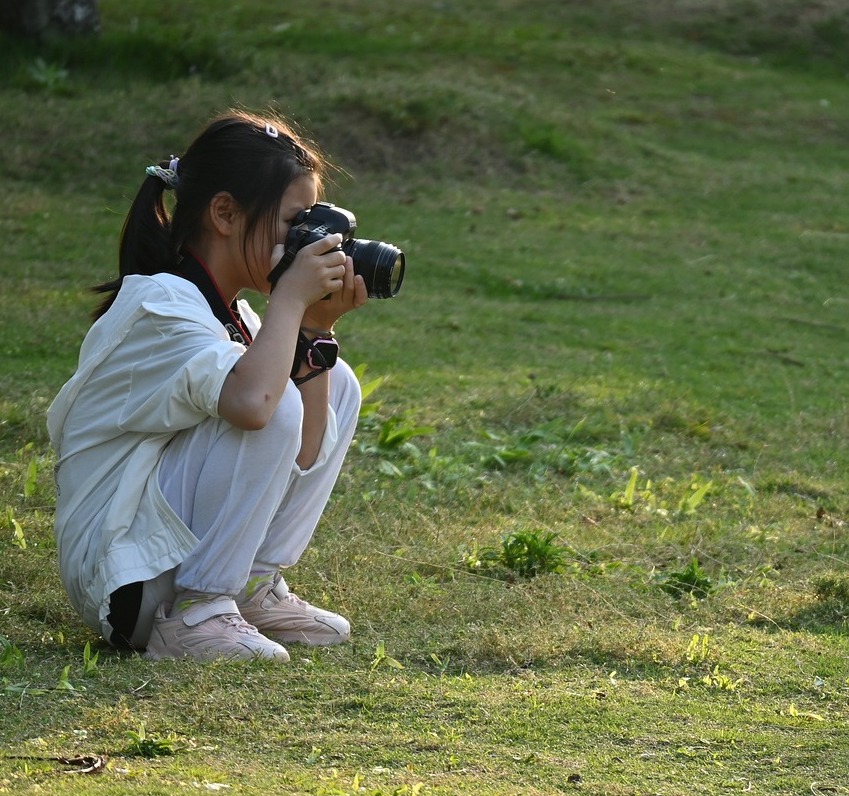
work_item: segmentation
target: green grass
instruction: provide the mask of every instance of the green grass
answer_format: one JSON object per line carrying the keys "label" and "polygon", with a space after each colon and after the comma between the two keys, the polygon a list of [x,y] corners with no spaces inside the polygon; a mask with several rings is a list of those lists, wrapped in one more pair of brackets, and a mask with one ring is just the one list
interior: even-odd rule
{"label": "green grass", "polygon": [[[0,57],[0,241],[0,793],[105,793],[480,794],[849,793],[849,693],[849,447],[849,293],[846,286],[849,92],[843,38],[849,4],[753,0],[619,2],[357,3],[340,0],[310,13],[292,3],[102,1],[103,33],[99,41],[31,44],[5,39]],[[61,589],[51,528],[54,500],[43,412],[74,366],[93,300],[86,288],[112,275],[121,223],[147,164],[179,150],[213,112],[233,104],[277,108],[294,117],[341,167],[329,198],[357,213],[361,235],[394,242],[406,250],[410,269],[398,299],[372,304],[339,324],[345,358],[379,383],[314,544],[288,578],[295,590],[352,618],[356,640],[341,650],[294,649],[291,666],[157,663],[112,652],[79,623]],[[108,755],[102,775],[63,774],[78,755]]]}

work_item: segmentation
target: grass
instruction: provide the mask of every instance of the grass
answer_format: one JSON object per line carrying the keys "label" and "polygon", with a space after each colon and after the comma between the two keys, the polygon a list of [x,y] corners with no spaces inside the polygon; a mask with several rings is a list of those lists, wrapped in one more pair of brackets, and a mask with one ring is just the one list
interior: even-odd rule
{"label": "grass", "polygon": [[[287,3],[101,1],[104,34],[94,42],[2,43],[0,95],[0,235],[4,244],[0,283],[0,792],[129,793],[454,794],[849,793],[845,729],[849,715],[847,305],[844,271],[849,231],[841,201],[847,190],[845,48],[837,46],[846,4],[717,0],[701,4],[584,2],[398,4],[337,2],[319,19]],[[356,640],[342,650],[295,649],[291,666],[157,663],[111,652],[72,614],[59,583],[51,526],[54,501],[43,411],[71,371],[93,302],[86,288],[113,273],[118,232],[145,165],[179,149],[212,112],[235,103],[258,109],[272,104],[298,120],[341,167],[330,199],[356,212],[362,236],[392,241],[406,250],[410,267],[401,294],[342,321],[343,355],[376,385],[340,483],[310,550],[288,577],[295,591],[350,615]],[[67,774],[99,757],[109,758],[102,774]]]}

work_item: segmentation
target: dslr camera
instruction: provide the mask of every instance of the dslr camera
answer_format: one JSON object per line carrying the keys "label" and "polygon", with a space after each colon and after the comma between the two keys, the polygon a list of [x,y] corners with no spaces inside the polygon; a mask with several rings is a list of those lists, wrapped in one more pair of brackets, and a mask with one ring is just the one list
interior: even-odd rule
{"label": "dslr camera", "polygon": [[285,254],[269,274],[268,279],[273,288],[279,278],[292,262],[300,249],[333,233],[342,233],[343,241],[339,249],[352,258],[355,273],[362,276],[368,289],[368,296],[374,298],[392,298],[399,292],[403,279],[405,267],[405,255],[400,249],[391,244],[379,241],[357,239],[353,237],[357,225],[354,215],[349,211],[326,202],[320,202],[296,215],[285,240]]}

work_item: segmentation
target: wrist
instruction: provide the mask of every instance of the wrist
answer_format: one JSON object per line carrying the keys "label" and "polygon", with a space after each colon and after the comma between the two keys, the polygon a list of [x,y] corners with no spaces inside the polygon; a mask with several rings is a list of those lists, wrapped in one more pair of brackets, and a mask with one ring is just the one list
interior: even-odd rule
{"label": "wrist", "polygon": [[268,298],[268,308],[275,307],[274,312],[279,313],[283,316],[290,318],[302,317],[310,305],[304,302],[291,292],[286,290],[274,290]]}
{"label": "wrist", "polygon": [[307,309],[301,316],[301,330],[311,334],[316,334],[320,333],[324,336],[329,336],[325,333],[333,334],[335,325],[338,318],[334,317],[326,317],[321,314],[314,313],[315,308],[314,306]]}
{"label": "wrist", "polygon": [[315,371],[304,362],[296,362],[290,374],[290,378],[296,381],[303,377],[314,373]]}
{"label": "wrist", "polygon": [[314,380],[318,383],[319,378],[323,376],[326,380],[328,370],[307,370],[306,372],[292,377],[292,380],[296,387],[300,388],[304,384]]}
{"label": "wrist", "polygon": [[307,338],[312,340],[321,338],[322,339],[335,339],[335,333],[332,327],[332,325],[327,328],[316,326],[301,325],[300,332],[304,334]]}

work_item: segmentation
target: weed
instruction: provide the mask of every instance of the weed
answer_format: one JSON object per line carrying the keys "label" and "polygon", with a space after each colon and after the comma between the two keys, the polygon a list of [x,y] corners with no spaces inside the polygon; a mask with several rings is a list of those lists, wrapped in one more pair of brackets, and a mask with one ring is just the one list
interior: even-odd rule
{"label": "weed", "polygon": [[703,481],[700,476],[694,474],[682,492],[676,481],[671,477],[658,482],[647,479],[640,487],[638,467],[631,467],[625,488],[610,495],[609,502],[618,509],[633,512],[642,512],[672,519],[686,517],[694,514],[703,503],[713,486],[713,481]]}
{"label": "weed", "polygon": [[3,637],[0,637],[0,671],[9,671],[22,670],[25,665],[25,659],[23,653],[14,643]]}
{"label": "weed", "polygon": [[468,448],[477,454],[477,464],[485,470],[497,471],[524,465],[531,476],[537,479],[558,475],[571,476],[582,474],[595,475],[611,475],[613,466],[620,456],[602,449],[577,444],[571,439],[577,428],[567,428],[557,420],[524,430],[518,428],[513,434],[499,433],[488,430],[481,432],[479,440],[468,444]]}
{"label": "weed", "polygon": [[795,704],[791,704],[786,710],[781,711],[782,714],[795,718],[800,718],[820,722],[826,721],[823,715],[810,711],[800,711]]}
{"label": "weed", "polygon": [[451,660],[450,655],[443,659],[435,653],[431,653],[431,660],[435,663],[438,668],[440,677],[444,678],[450,666]]}
{"label": "weed", "polygon": [[428,426],[418,426],[411,422],[407,418],[395,416],[388,419],[380,427],[377,439],[377,448],[380,452],[395,451],[402,448],[412,439],[434,433],[435,429]]}
{"label": "weed", "polygon": [[500,563],[508,569],[523,577],[532,577],[545,573],[554,573],[561,570],[564,558],[563,550],[555,544],[556,534],[552,532],[544,534],[537,531],[519,532],[510,534],[503,539],[501,546]]}
{"label": "weed", "polygon": [[396,457],[401,456],[419,456],[422,452],[410,442],[417,437],[429,435],[436,430],[428,426],[420,426],[405,416],[393,416],[380,423],[373,422],[365,424],[364,429],[369,430],[376,429],[377,434],[373,441],[361,441],[359,448],[362,453],[378,456],[384,458],[388,456]]}
{"label": "weed", "polygon": [[436,576],[432,575],[424,576],[418,572],[412,572],[405,576],[405,582],[417,588],[424,588],[436,585],[438,582]]}
{"label": "weed", "polygon": [[557,463],[558,469],[566,475],[578,475],[583,474],[613,476],[613,467],[618,458],[617,454],[611,453],[606,450],[589,447],[577,447],[575,448],[564,448],[560,454]]}
{"label": "weed", "polygon": [[703,502],[713,485],[712,481],[700,483],[698,478],[694,477],[688,487],[688,489],[680,499],[677,505],[677,511],[678,515],[689,515],[694,513]]}
{"label": "weed", "polygon": [[365,382],[365,374],[368,366],[364,363],[356,367],[354,371],[360,384],[361,394],[361,405],[359,413],[360,421],[366,421],[378,412],[383,403],[371,399],[372,394],[378,390],[385,382],[387,377],[382,376]]}
{"label": "weed", "polygon": [[71,664],[65,666],[60,674],[59,678],[55,687],[59,691],[64,691],[75,692],[79,690],[85,690],[84,688],[76,686],[70,681]]}
{"label": "weed", "polygon": [[483,453],[480,458],[480,463],[484,469],[493,470],[502,470],[516,463],[527,463],[531,461],[532,457],[532,453],[529,447],[522,445],[499,445]]}
{"label": "weed", "polygon": [[693,635],[685,654],[687,661],[691,663],[702,663],[706,661],[708,657],[709,645],[709,637],[706,633],[701,635],[697,633]]}
{"label": "weed", "polygon": [[700,682],[712,689],[723,691],[735,691],[744,680],[741,678],[735,680],[728,676],[720,672],[718,664],[707,674],[700,679]]}
{"label": "weed", "polygon": [[382,640],[378,642],[371,664],[372,671],[382,666],[388,666],[395,669],[402,669],[405,667],[398,660],[388,655],[385,648],[385,642]]}
{"label": "weed", "polygon": [[47,62],[43,57],[38,57],[25,69],[26,78],[25,82],[27,86],[55,95],[69,93],[69,71],[63,67]]}
{"label": "weed", "polygon": [[29,462],[27,469],[26,479],[24,485],[24,495],[27,499],[34,495],[38,478],[39,467],[36,459],[32,458]]}
{"label": "weed", "polygon": [[714,588],[711,578],[705,573],[696,557],[692,557],[687,566],[682,569],[661,574],[657,579],[663,591],[677,598],[687,595],[701,599],[706,598]]}
{"label": "weed", "polygon": [[19,472],[23,472],[23,480],[22,489],[23,497],[28,500],[34,497],[38,490],[41,477],[46,471],[50,458],[49,454],[39,454],[35,442],[29,442],[15,452],[16,468]]}
{"label": "weed", "polygon": [[14,510],[12,506],[7,506],[6,510],[5,523],[6,527],[12,530],[12,537],[11,541],[14,546],[24,550],[27,548],[27,540],[22,526],[15,516]]}
{"label": "weed", "polygon": [[138,730],[127,731],[130,742],[123,752],[125,756],[134,757],[152,758],[175,755],[181,748],[175,735],[171,734],[165,737],[148,736],[144,723],[140,723]]}
{"label": "weed", "polygon": [[498,574],[500,570],[506,575],[512,577],[532,578],[541,574],[562,572],[565,560],[565,550],[555,542],[557,535],[552,532],[544,533],[540,531],[521,531],[508,534],[502,537],[499,546],[478,549],[476,545],[461,552],[461,565],[468,571],[483,573]]}
{"label": "weed", "polygon": [[[640,473],[636,467],[631,467],[629,474],[629,478],[624,490],[620,493],[612,493],[611,500],[615,507],[631,511],[635,509],[637,498],[637,481]],[[646,493],[650,501],[651,495],[650,488],[652,483],[647,481],[647,488]]]}
{"label": "weed", "polygon": [[99,658],[99,652],[92,653],[91,645],[90,642],[86,642],[83,652],[83,676],[89,676],[96,672]]}

